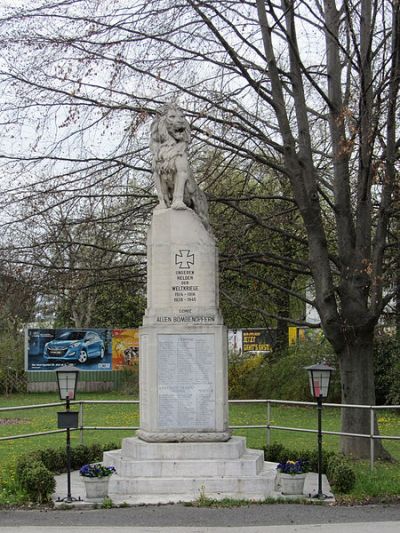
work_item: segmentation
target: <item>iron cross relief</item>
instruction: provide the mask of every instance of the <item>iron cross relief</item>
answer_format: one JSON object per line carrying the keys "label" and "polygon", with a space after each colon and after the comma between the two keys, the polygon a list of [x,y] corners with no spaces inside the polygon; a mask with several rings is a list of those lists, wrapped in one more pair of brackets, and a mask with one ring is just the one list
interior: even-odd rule
{"label": "iron cross relief", "polygon": [[188,269],[192,266],[194,265],[194,254],[189,250],[180,250],[179,253],[175,254],[175,263],[179,268],[184,269]]}

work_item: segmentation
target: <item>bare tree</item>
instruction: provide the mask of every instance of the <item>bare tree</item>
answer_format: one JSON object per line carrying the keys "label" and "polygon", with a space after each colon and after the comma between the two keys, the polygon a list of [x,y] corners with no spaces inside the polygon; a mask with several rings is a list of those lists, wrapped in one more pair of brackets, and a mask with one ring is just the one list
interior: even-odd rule
{"label": "bare tree", "polygon": [[[399,0],[333,0],[231,1],[157,0],[148,2],[117,0],[111,5],[103,0],[87,3],[61,0],[3,13],[0,27],[4,56],[1,69],[2,98],[3,176],[30,172],[32,183],[44,168],[65,178],[58,183],[76,182],[91,170],[146,172],[149,166],[143,165],[143,125],[159,104],[182,92],[181,104],[186,108],[197,137],[192,149],[199,155],[204,145],[221,150],[238,160],[250,160],[275,172],[290,188],[303,222],[308,249],[307,266],[314,280],[317,307],[324,332],[337,353],[340,366],[343,403],[374,404],[373,345],[375,327],[385,307],[397,290],[388,293],[389,272],[398,261],[398,234],[395,223],[398,200],[399,140],[397,124],[399,115],[400,23]],[[342,429],[354,433],[369,433],[369,420],[363,411],[343,410]],[[369,453],[367,438],[344,438],[343,451],[362,457]],[[10,136],[23,140],[16,146],[10,146]],[[384,455],[383,447],[377,446],[377,455]]]}
{"label": "bare tree", "polygon": [[[98,299],[103,298],[108,286],[130,283],[143,293],[145,281],[145,234],[149,210],[135,196],[131,197],[127,192],[109,195],[103,186],[96,195],[96,188],[85,198],[68,195],[55,194],[51,191],[43,192],[36,203],[31,193],[19,202],[18,209],[14,205],[14,211],[19,214],[19,222],[5,225],[12,230],[13,240],[3,246],[3,253],[11,253],[7,263],[22,266],[24,271],[29,270],[34,281],[36,289],[51,299],[54,313],[61,309],[66,325],[72,324],[76,327],[87,327],[93,324],[93,318]],[[152,196],[148,204],[152,206]],[[110,292],[110,305],[113,300]]]}

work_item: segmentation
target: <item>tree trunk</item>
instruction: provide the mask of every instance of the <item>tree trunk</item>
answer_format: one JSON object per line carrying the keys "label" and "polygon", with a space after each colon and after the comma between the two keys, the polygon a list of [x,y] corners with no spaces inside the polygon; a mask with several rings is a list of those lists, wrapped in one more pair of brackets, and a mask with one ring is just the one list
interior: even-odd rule
{"label": "tree trunk", "polygon": [[[373,341],[374,335],[373,330],[347,339],[345,347],[338,355],[341,376],[342,392],[342,404],[375,405],[375,392],[373,362]],[[370,435],[370,409],[342,408],[342,420],[341,431],[351,433]],[[370,439],[365,437],[341,437],[341,450],[345,455],[360,458],[370,458]],[[380,440],[375,440],[374,446],[375,452],[375,459],[389,459],[390,455],[384,448]],[[374,433],[378,434],[376,416],[374,423],[375,427]]]}
{"label": "tree trunk", "polygon": [[276,337],[275,350],[277,353],[282,354],[286,352],[288,348],[288,320],[284,320],[284,318],[288,319],[290,315],[290,299],[289,294],[282,291],[278,293],[275,301],[277,308],[277,314],[283,319],[278,319],[276,329],[277,333]]}
{"label": "tree trunk", "polygon": [[394,320],[396,331],[396,336],[399,341],[400,339],[400,257],[398,257],[396,261],[397,265],[395,275],[395,285],[397,288],[394,300],[394,309],[395,309],[394,313],[395,315]]}

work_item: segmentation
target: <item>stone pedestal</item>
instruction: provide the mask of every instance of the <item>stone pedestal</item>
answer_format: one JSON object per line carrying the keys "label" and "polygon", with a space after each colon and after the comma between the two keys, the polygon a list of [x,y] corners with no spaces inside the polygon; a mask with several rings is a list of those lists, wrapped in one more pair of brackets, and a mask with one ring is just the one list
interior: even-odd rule
{"label": "stone pedestal", "polygon": [[144,326],[155,326],[164,324],[175,325],[222,325],[223,321],[219,308],[218,263],[218,256],[215,240],[206,230],[195,213],[189,209],[156,209],[153,214],[152,222],[147,238],[147,306],[143,322]]}
{"label": "stone pedestal", "polygon": [[149,442],[222,441],[229,439],[227,401],[227,335],[218,306],[218,257],[214,239],[205,229],[197,216],[190,210],[159,209],[155,211],[148,236],[147,249],[148,264],[147,307],[140,334],[140,429],[136,436]]}
{"label": "stone pedestal", "polygon": [[231,437],[228,427],[227,368],[227,334],[219,309],[218,286],[218,255],[213,236],[207,231],[196,214],[189,209],[169,209],[154,210],[147,246],[148,271],[147,294],[147,307],[140,333],[140,428],[135,438],[124,439],[121,450],[104,453],[104,463],[116,466],[117,474],[112,476],[109,492],[113,501],[133,503],[159,503],[196,500],[201,495],[218,499],[227,497],[255,500],[263,500],[274,492],[276,472],[274,464],[264,462],[262,451],[246,449],[244,438]]}
{"label": "stone pedestal", "polygon": [[114,465],[118,473],[110,478],[109,495],[113,502],[133,504],[152,503],[164,503],[196,500],[201,496],[216,499],[230,498],[260,501],[274,494],[276,471],[276,464],[264,462],[262,451],[246,449],[244,437],[232,437],[228,442],[216,442],[148,443],[136,438],[124,438],[122,450],[108,452],[104,454],[105,465]]}
{"label": "stone pedestal", "polygon": [[149,442],[222,441],[229,440],[227,403],[226,360],[223,356],[226,351],[226,330],[224,326],[207,325],[195,326],[171,325],[147,326],[140,329],[140,429],[137,433],[138,437]]}

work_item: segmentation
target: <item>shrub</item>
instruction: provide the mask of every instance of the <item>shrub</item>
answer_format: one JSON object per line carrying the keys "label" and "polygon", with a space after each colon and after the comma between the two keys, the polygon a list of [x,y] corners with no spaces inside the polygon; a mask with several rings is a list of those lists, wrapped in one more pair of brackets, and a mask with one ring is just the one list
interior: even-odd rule
{"label": "shrub", "polygon": [[[322,459],[322,472],[326,474],[335,491],[342,493],[349,493],[354,486],[356,480],[356,476],[354,471],[349,463],[343,455],[330,451],[323,450]],[[279,443],[275,443],[268,447],[264,447],[264,454],[265,460],[280,463],[285,463],[290,460],[300,460],[307,465],[308,469],[315,472],[318,470],[318,454],[317,450],[291,450]]]}
{"label": "shrub", "polygon": [[61,448],[57,449],[53,448],[47,448],[39,452],[40,459],[47,468],[52,472],[58,474],[64,472],[66,468],[67,461],[65,448]]}
{"label": "shrub", "polygon": [[340,493],[344,494],[350,492],[354,486],[356,481],[356,476],[354,471],[344,457],[339,455],[334,456],[336,457],[331,457],[328,459],[327,470],[327,476],[334,489]]}
{"label": "shrub", "polygon": [[[318,454],[317,450],[298,450],[290,449],[279,443],[275,443],[268,447],[264,447],[264,454],[265,460],[280,463],[284,463],[289,460],[299,459],[306,463],[310,471],[317,471],[318,467]],[[332,456],[336,456],[335,452],[331,451],[323,450],[322,455],[323,471],[325,474],[328,461]]]}
{"label": "shrub", "polygon": [[83,444],[81,444],[71,449],[71,468],[74,470],[78,469],[87,462],[92,460],[92,452],[90,447]]}
{"label": "shrub", "polygon": [[93,462],[97,462],[102,460],[103,456],[104,446],[99,443],[94,443],[90,445],[88,459],[82,463],[81,463],[80,467],[83,464]]}
{"label": "shrub", "polygon": [[263,371],[262,367],[266,362],[265,358],[261,355],[251,356],[246,356],[234,354],[230,354],[228,362],[228,389],[229,398],[234,399],[246,399],[262,397],[262,388],[260,384]]}
{"label": "shrub", "polygon": [[265,460],[273,462],[282,463],[286,461],[290,453],[284,446],[283,444],[279,443],[273,443],[268,447],[264,447],[264,456]]}
{"label": "shrub", "polygon": [[[45,448],[45,449],[28,453],[19,457],[16,466],[16,480],[20,484],[24,469],[34,461],[40,461],[47,469],[56,474],[59,474],[67,471],[66,449]],[[118,443],[110,443],[103,445],[96,443],[89,445],[79,445],[71,449],[71,469],[78,469],[85,464],[101,461],[103,456],[103,451],[111,449],[116,449],[119,447]]]}
{"label": "shrub", "polygon": [[16,464],[16,480],[19,482],[22,472],[27,464],[29,465],[32,461],[40,461],[52,472],[57,474],[65,472],[67,462],[65,449],[45,448],[46,449],[33,451],[19,457]]}
{"label": "shrub", "polygon": [[103,457],[103,453],[104,449],[102,445],[98,443],[92,443],[94,444],[88,445],[81,444],[71,449],[71,467],[74,469],[79,469],[84,464],[101,461]]}
{"label": "shrub", "polygon": [[[324,359],[332,366],[337,369],[336,358],[332,351],[332,349],[327,341],[317,342],[313,340],[306,340],[296,345],[291,347],[284,354],[274,354],[274,358],[269,364],[262,376],[262,386],[264,393],[263,397],[287,400],[302,401],[310,401],[310,396],[308,374],[304,369],[304,367],[317,363]],[[331,388],[329,399],[331,401],[336,401],[340,400],[340,379],[339,372],[335,372],[332,377]]]}
{"label": "shrub", "polygon": [[39,451],[35,451],[21,456],[17,460],[15,470],[15,477],[16,483],[20,486],[22,486],[22,482],[24,474],[25,469],[30,466],[34,462],[41,461],[41,455]]}
{"label": "shrub", "polygon": [[[55,487],[54,474],[59,474],[67,471],[67,462],[65,449],[45,448],[45,449],[27,453],[19,457],[16,464],[15,479],[18,486],[24,490],[32,501],[42,503],[48,501]],[[102,460],[103,451],[118,448],[118,443],[111,442],[103,446],[97,442],[90,445],[79,445],[71,449],[71,469],[79,469],[84,465]],[[37,483],[35,483],[35,476],[37,476]]]}
{"label": "shrub", "polygon": [[118,449],[121,447],[120,443],[114,442],[110,441],[112,442],[110,442],[103,444],[102,449],[103,452],[106,451]]}
{"label": "shrub", "polygon": [[[326,359],[328,363],[337,369],[336,358],[328,341],[322,338],[322,340],[305,340],[281,353],[275,351],[272,355],[262,356],[245,357],[242,355],[230,354],[228,361],[228,375],[229,397],[235,399],[270,398],[301,401],[310,400],[308,373],[302,368]],[[331,383],[330,401],[340,401],[340,372],[334,372]]]}
{"label": "shrub", "polygon": [[48,502],[51,498],[51,496],[55,489],[56,483],[53,473],[48,469],[45,466],[41,461],[33,461],[23,469],[21,477],[21,486],[32,502],[43,503]]}

